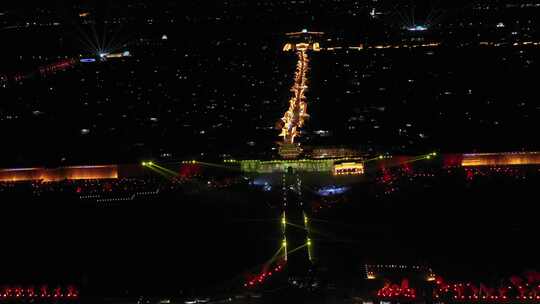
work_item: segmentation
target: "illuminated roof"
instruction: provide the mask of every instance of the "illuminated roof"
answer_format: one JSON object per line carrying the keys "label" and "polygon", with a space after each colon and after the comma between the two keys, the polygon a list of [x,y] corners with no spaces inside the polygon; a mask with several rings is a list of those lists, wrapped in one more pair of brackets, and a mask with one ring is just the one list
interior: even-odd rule
{"label": "illuminated roof", "polygon": [[345,162],[347,163],[343,163],[334,165],[334,175],[346,175],[363,174],[364,172],[364,167],[363,163],[349,162]]}

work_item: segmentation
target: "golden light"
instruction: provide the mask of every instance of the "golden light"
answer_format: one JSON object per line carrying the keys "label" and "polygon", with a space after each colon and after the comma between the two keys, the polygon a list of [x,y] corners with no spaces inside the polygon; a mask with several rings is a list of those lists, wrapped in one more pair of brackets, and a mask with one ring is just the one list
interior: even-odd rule
{"label": "golden light", "polygon": [[465,154],[463,155],[462,166],[466,167],[471,166],[496,166],[519,165],[540,165],[540,152],[511,152],[509,153],[487,153]]}
{"label": "golden light", "polygon": [[307,73],[309,61],[306,51],[309,49],[309,44],[302,43],[296,45],[298,59],[295,73],[294,82],[291,91],[293,94],[289,101],[289,107],[281,119],[284,123],[281,132],[279,136],[283,138],[284,143],[290,144],[294,143],[296,137],[299,136],[299,129],[304,126],[305,119],[309,116],[307,112],[307,106],[305,94],[307,87]]}
{"label": "golden light", "polygon": [[336,164],[334,165],[334,169],[333,171],[334,175],[357,175],[364,174],[364,163],[348,162],[346,163]]}

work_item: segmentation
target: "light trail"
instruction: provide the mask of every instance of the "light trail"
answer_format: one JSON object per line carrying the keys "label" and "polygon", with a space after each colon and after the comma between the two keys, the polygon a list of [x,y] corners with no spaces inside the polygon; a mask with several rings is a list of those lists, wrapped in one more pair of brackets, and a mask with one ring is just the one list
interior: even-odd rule
{"label": "light trail", "polygon": [[152,163],[151,166],[156,168],[157,169],[162,171],[172,176],[177,176],[178,174],[178,172],[173,171],[169,169],[159,165],[155,163]]}
{"label": "light trail", "polygon": [[203,166],[219,168],[224,169],[237,170],[237,168],[235,167],[231,167],[231,166],[214,163],[205,162],[201,161],[195,161],[195,164],[199,164]]}
{"label": "light trail", "polygon": [[311,233],[323,236],[324,237],[335,238],[335,236],[328,233],[324,233],[319,231],[315,229],[310,228],[308,229],[304,226],[292,223],[291,222],[287,222],[286,224],[299,229],[302,230],[306,231],[307,233],[311,234]]}
{"label": "light trail", "polygon": [[425,155],[421,155],[406,161],[401,162],[397,165],[401,165],[418,161],[425,160],[429,160],[434,158],[437,157],[437,153],[435,152],[433,152]]}
{"label": "light trail", "polygon": [[278,249],[275,253],[269,260],[264,263],[263,269],[266,271],[268,267],[270,267],[272,263],[274,263],[280,256],[280,254],[284,248],[283,246],[282,246],[278,248]]}
{"label": "light trail", "polygon": [[306,243],[304,244],[299,246],[289,251],[288,254],[291,254],[304,248],[308,246],[308,244]]}
{"label": "light trail", "polygon": [[368,162],[381,160],[385,159],[389,159],[393,157],[392,156],[386,155],[379,155],[379,156],[369,159],[363,161],[363,163],[367,163]]}
{"label": "light trail", "polygon": [[304,226],[307,233],[307,238],[306,243],[308,246],[308,256],[310,261],[313,262],[313,250],[311,238],[311,230],[309,226],[309,219],[305,212],[303,212]]}
{"label": "light trail", "polygon": [[166,168],[159,165],[151,161],[147,162],[142,162],[142,166],[151,170],[155,172],[168,179],[171,179],[179,175],[178,174],[178,173]]}
{"label": "light trail", "polygon": [[283,125],[280,136],[282,137],[285,144],[293,144],[296,137],[300,135],[300,130],[303,126],[306,118],[310,115],[307,114],[307,106],[305,94],[307,90],[307,74],[309,63],[307,52],[307,48],[297,49],[297,54],[298,58],[293,87],[291,89],[293,95],[289,101],[289,107],[282,118]]}

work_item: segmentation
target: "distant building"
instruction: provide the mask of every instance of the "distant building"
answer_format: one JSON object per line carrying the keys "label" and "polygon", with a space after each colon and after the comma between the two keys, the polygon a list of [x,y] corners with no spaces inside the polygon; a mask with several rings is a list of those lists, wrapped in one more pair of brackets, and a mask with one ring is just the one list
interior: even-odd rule
{"label": "distant building", "polygon": [[347,162],[345,163],[335,164],[333,170],[333,174],[336,175],[359,175],[364,174],[364,164],[360,162]]}
{"label": "distant building", "polygon": [[302,152],[302,148],[298,144],[292,143],[283,143],[279,148],[279,155],[284,159],[295,159],[299,157]]}
{"label": "distant building", "polygon": [[355,157],[359,157],[361,154],[359,150],[354,149],[350,148],[336,147],[323,147],[319,148],[313,148],[311,152],[311,158],[317,159],[330,158],[338,158]]}

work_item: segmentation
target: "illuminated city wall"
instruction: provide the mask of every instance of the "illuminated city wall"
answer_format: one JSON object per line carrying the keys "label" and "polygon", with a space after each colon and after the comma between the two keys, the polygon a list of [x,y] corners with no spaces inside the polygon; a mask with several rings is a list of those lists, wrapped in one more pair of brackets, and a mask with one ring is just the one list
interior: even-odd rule
{"label": "illuminated city wall", "polygon": [[[149,173],[137,164],[123,165],[77,166],[56,168],[52,169],[40,168],[0,169],[0,181],[30,181],[35,180],[50,181],[88,179],[114,179],[122,177],[138,177]],[[348,161],[362,161],[357,158],[334,158],[330,159],[273,160],[269,161],[255,160],[226,160],[225,163],[239,165],[242,172],[249,173],[263,173],[286,172],[289,167],[295,170],[306,172],[322,172],[333,173],[335,162]],[[452,154],[442,155],[442,166],[447,167],[460,165],[464,167],[479,166],[539,165],[540,165],[540,152],[516,152],[514,153],[487,153],[465,154]],[[367,160],[362,166],[374,167],[380,169],[389,168],[419,161],[425,161],[425,157],[399,156],[393,156],[388,159]]]}
{"label": "illuminated city wall", "polygon": [[497,166],[520,165],[540,165],[540,152],[516,152],[514,153],[488,153],[466,154],[463,155],[462,166],[466,167],[473,166]]}
{"label": "illuminated city wall", "polygon": [[102,166],[84,166],[66,167],[50,169],[42,168],[4,169],[0,171],[0,181],[29,181],[33,180],[52,181],[85,179],[113,179],[118,178],[118,165],[104,165]]}
{"label": "illuminated city wall", "polygon": [[328,160],[290,160],[268,161],[250,160],[240,161],[240,167],[242,172],[257,173],[286,172],[290,166],[293,170],[297,170],[307,172],[332,172],[335,160],[330,159]]}
{"label": "illuminated city wall", "polygon": [[[540,152],[518,152],[514,153],[493,153],[471,154],[451,154],[441,155],[441,158],[433,164],[439,164],[444,167],[459,166],[469,167],[470,166],[497,166],[520,165],[540,165]],[[241,171],[255,173],[285,172],[290,167],[296,170],[308,172],[334,172],[334,164],[338,161],[357,161],[360,159],[354,158],[334,158],[330,159],[323,159],[279,160],[271,161],[249,160],[239,161]],[[366,161],[363,165],[373,168],[382,169],[410,164],[412,165],[417,163],[426,164],[433,163],[425,156],[403,156],[398,155],[388,158],[371,160]]]}

